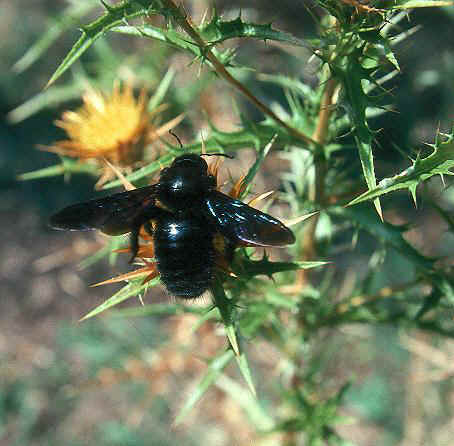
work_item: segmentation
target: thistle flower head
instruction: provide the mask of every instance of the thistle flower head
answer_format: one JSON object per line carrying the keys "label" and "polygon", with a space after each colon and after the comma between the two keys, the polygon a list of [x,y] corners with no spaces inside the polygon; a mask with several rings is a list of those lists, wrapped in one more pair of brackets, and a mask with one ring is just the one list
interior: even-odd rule
{"label": "thistle flower head", "polygon": [[94,89],[88,90],[83,97],[83,104],[77,111],[64,111],[61,120],[56,121],[56,125],[66,131],[69,139],[59,141],[47,150],[66,155],[84,159],[104,157],[115,164],[120,165],[128,165],[141,159],[143,147],[147,133],[151,130],[150,115],[145,108],[148,102],[144,89],[137,99],[134,96],[132,88],[129,84],[122,89],[116,84],[111,95],[106,95]]}
{"label": "thistle flower head", "polygon": [[57,142],[49,147],[42,147],[42,149],[63,155],[97,163],[101,170],[101,177],[96,186],[99,187],[112,178],[112,171],[106,168],[101,161],[105,159],[124,170],[130,168],[144,159],[144,147],[157,139],[180,122],[184,116],[179,116],[159,127],[152,124],[152,119],[166,108],[164,104],[149,112],[148,107],[148,98],[143,88],[137,99],[134,95],[132,86],[128,84],[122,88],[116,83],[111,94],[108,95],[91,88],[83,95],[83,105],[75,111],[65,111],[60,119],[54,123],[66,132],[68,138]]}

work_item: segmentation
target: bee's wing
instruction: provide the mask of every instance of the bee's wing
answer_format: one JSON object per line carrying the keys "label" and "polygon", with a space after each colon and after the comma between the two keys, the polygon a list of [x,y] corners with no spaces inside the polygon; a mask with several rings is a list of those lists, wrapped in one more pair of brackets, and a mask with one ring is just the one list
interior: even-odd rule
{"label": "bee's wing", "polygon": [[53,215],[50,219],[50,226],[56,229],[67,230],[87,230],[98,229],[107,234],[112,235],[117,235],[126,233],[139,226],[150,219],[154,218],[162,211],[155,204],[155,197],[157,190],[156,184],[145,187],[115,194],[106,197],[72,205],[65,208]]}
{"label": "bee's wing", "polygon": [[232,198],[218,191],[212,191],[205,200],[205,207],[203,211],[210,223],[216,227],[219,232],[233,242],[245,246],[284,246],[295,242],[295,237],[291,230],[279,221],[271,216],[251,207],[240,201]]}

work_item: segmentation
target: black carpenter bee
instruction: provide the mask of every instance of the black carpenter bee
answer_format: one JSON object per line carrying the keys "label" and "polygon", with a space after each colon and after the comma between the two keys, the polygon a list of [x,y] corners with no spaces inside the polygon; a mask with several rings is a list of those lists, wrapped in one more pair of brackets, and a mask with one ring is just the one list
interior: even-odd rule
{"label": "black carpenter bee", "polygon": [[139,231],[142,226],[153,238],[155,258],[161,280],[171,295],[187,299],[196,298],[209,289],[215,278],[217,260],[221,258],[227,263],[232,260],[234,249],[239,246],[282,246],[294,243],[295,238],[291,230],[278,220],[218,191],[215,176],[209,174],[207,163],[200,155],[185,154],[175,158],[171,165],[161,171],[159,181],[152,185],[69,206],[52,216],[49,222],[53,228],[64,230],[88,230],[97,229],[109,235],[118,235],[130,232],[132,260],[137,256]]}

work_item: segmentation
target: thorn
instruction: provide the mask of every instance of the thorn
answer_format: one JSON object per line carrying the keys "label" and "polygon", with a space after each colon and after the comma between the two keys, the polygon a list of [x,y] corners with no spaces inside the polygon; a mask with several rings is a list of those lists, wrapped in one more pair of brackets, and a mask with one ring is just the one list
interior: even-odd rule
{"label": "thorn", "polygon": [[377,199],[374,199],[374,205],[377,212],[382,222],[384,222],[382,210],[379,198],[375,198]]}
{"label": "thorn", "polygon": [[160,127],[157,129],[152,131],[147,135],[151,142],[156,140],[168,133],[168,131],[172,129],[178,125],[185,117],[186,115],[185,113],[181,113],[181,114],[164,124]]}
{"label": "thorn", "polygon": [[104,163],[112,170],[121,182],[126,191],[128,191],[136,189],[136,187],[126,179],[126,178],[117,167],[113,165],[105,158],[103,158]]}
{"label": "thorn", "polygon": [[[150,267],[146,266],[136,270],[117,276],[95,284],[90,285],[90,287],[96,287],[108,284],[120,282],[124,281],[127,282],[131,280],[132,279],[140,277],[147,274],[148,273],[150,273]],[[150,275],[154,275],[152,271]]]}
{"label": "thorn", "polygon": [[319,213],[321,211],[316,211],[311,213],[297,217],[287,220],[281,220],[284,224],[284,225],[289,227],[301,222]]}
{"label": "thorn", "polygon": [[268,197],[274,193],[275,192],[271,190],[271,191],[266,192],[259,195],[251,199],[247,204],[252,207],[256,207],[255,206],[258,202],[263,200]]}
{"label": "thorn", "polygon": [[409,188],[415,205],[415,208],[418,208],[416,194],[416,185],[413,185]]}

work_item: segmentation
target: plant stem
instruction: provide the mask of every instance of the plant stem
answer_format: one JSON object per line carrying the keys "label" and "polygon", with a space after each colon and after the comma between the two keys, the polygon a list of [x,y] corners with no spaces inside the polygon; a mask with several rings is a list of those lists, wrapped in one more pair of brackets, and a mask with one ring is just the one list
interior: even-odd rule
{"label": "plant stem", "polygon": [[286,129],[289,134],[311,146],[317,146],[316,141],[299,130],[289,125],[278,117],[273,111],[262,102],[245,86],[231,75],[223,65],[212,52],[210,48],[204,41],[197,32],[194,27],[190,22],[190,18],[179,8],[174,4],[172,0],[163,0],[163,4],[172,11],[173,16],[190,37],[196,42],[206,57],[212,64],[218,74],[237,89],[251,102],[266,115],[270,117],[281,126]]}
{"label": "plant stem", "polygon": [[[329,78],[325,84],[325,88],[319,110],[317,125],[312,137],[316,142],[319,148],[313,155],[314,159],[315,179],[309,190],[309,200],[321,208],[323,208],[325,197],[325,179],[327,168],[323,147],[326,141],[328,130],[329,121],[333,108],[333,98],[337,85],[337,81],[333,78]],[[300,247],[300,260],[305,261],[316,257],[316,252],[315,233],[320,214],[318,213],[310,219],[303,235]],[[308,270],[298,270],[296,276],[294,285],[285,291],[297,294],[302,290],[307,282]]]}
{"label": "plant stem", "polygon": [[[329,78],[329,72],[328,72],[322,99],[319,111],[317,125],[312,137],[318,143],[318,150],[313,153],[315,174],[315,179],[309,191],[309,199],[322,209],[325,199],[325,179],[327,168],[323,147],[326,142],[328,131],[329,120],[333,107],[333,99],[337,84],[337,81],[333,78]],[[300,260],[306,260],[316,258],[316,252],[315,233],[319,218],[319,212],[315,216],[310,219],[308,225],[305,229],[300,248]],[[306,270],[297,270],[294,286],[286,287],[285,292],[298,295],[304,287],[308,281],[308,274]],[[297,434],[294,432],[287,432],[284,437],[283,442],[284,446],[295,446],[297,443]],[[296,390],[303,384],[300,375],[296,372],[291,378],[290,387]]]}

